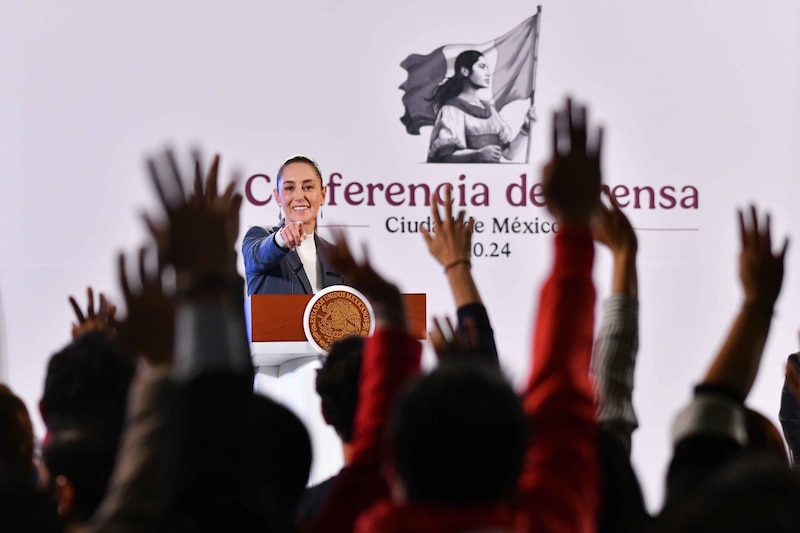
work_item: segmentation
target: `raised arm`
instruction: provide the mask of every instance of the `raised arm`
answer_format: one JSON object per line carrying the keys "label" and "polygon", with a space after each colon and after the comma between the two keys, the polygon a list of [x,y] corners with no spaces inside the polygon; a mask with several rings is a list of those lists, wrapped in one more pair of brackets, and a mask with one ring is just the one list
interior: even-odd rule
{"label": "raised arm", "polygon": [[207,173],[201,172],[199,159],[195,159],[194,191],[188,195],[184,191],[184,181],[172,152],[166,152],[162,158],[148,161],[150,176],[166,214],[166,221],[160,223],[144,217],[159,248],[160,257],[175,271],[177,297],[174,372],[179,379],[187,379],[208,369],[238,372],[252,376],[252,370],[244,325],[241,279],[237,273],[234,246],[239,232],[239,211],[243,196],[235,192],[236,180],[232,180],[222,193],[217,192],[219,157],[215,157]]}
{"label": "raised arm", "polygon": [[[495,366],[498,365],[497,351],[492,328],[471,271],[472,241],[475,220],[471,217],[467,220],[465,210],[460,210],[454,218],[452,211],[453,204],[451,188],[447,187],[443,201],[436,194],[432,203],[432,218],[435,230],[431,232],[422,226],[421,231],[430,253],[444,269],[457,308],[458,322],[458,333],[468,344],[472,344],[479,355]],[[443,202],[444,216],[440,213],[438,205]],[[470,323],[468,332],[466,322]]]}
{"label": "raised arm", "polygon": [[604,303],[602,323],[597,333],[592,361],[592,373],[597,393],[598,453],[601,469],[601,499],[598,532],[624,532],[641,531],[649,519],[640,485],[630,462],[631,436],[638,423],[632,400],[636,359],[638,348],[638,313],[636,255],[638,247],[637,237],[628,219],[609,194],[610,207],[601,205],[593,222],[594,239],[609,248],[613,256],[612,293]]}
{"label": "raised arm", "polygon": [[543,179],[547,207],[559,223],[560,231],[556,234],[553,270],[542,288],[537,320],[535,325],[533,369],[524,394],[524,407],[532,428],[525,466],[520,481],[524,513],[531,531],[592,532],[596,527],[598,504],[598,475],[594,394],[589,374],[592,343],[595,290],[592,282],[593,244],[589,224],[592,214],[598,206],[601,181],[600,158],[602,134],[599,129],[590,141],[586,123],[586,109],[567,100],[565,108],[554,115],[552,160],[544,167]]}
{"label": "raised arm", "polygon": [[627,217],[609,196],[611,208],[602,204],[593,222],[593,231],[595,239],[609,248],[613,255],[612,294],[605,302],[602,322],[595,341],[592,365],[592,371],[598,396],[597,420],[600,427],[618,439],[629,454],[631,447],[631,433],[639,426],[632,401],[636,356],[638,349],[638,290],[636,260],[638,245],[636,235]]}
{"label": "raised arm", "polygon": [[[452,207],[451,187],[446,187],[444,199],[435,194],[432,200],[432,219],[434,223],[433,233],[424,227],[419,228],[431,255],[444,269],[457,307],[481,302],[480,295],[471,274],[472,237],[474,228],[474,218],[467,219],[465,211],[461,210],[453,218]],[[441,202],[444,207],[444,217],[440,212],[438,206]]]}
{"label": "raised arm", "polygon": [[[148,163],[152,179],[167,216],[165,221],[158,221],[146,215],[145,220],[158,247],[157,268],[148,268],[146,248],[140,249],[135,273],[129,272],[124,254],[118,256],[119,284],[125,300],[127,316],[119,321],[118,338],[123,345],[140,359],[139,374],[129,399],[128,416],[116,465],[106,497],[87,527],[87,531],[129,532],[153,529],[156,525],[159,491],[167,485],[175,495],[195,468],[213,480],[222,479],[214,453],[207,454],[201,464],[192,463],[193,450],[218,441],[212,436],[225,428],[218,420],[237,420],[235,416],[215,417],[213,410],[189,401],[172,405],[176,412],[166,406],[172,386],[176,306],[175,296],[164,288],[161,279],[164,268],[174,269],[180,303],[182,338],[176,345],[183,360],[177,374],[182,399],[189,400],[190,381],[210,368],[228,370],[235,342],[226,344],[226,337],[235,338],[222,321],[214,323],[213,316],[228,314],[227,322],[234,322],[241,309],[228,287],[233,283],[230,277],[235,268],[233,246],[238,230],[238,200],[231,184],[221,196],[217,192],[218,158],[206,174],[201,172],[199,159],[195,160],[195,184],[193,193],[185,195],[182,178],[173,155],[169,152]],[[193,425],[188,421],[194,409],[201,410],[206,418],[195,417],[215,429],[209,437],[181,449]],[[192,509],[179,509],[175,499],[166,499],[168,516],[191,516]],[[172,453],[169,465],[171,475],[161,476],[165,442]],[[240,379],[244,392],[249,393],[250,374]],[[168,421],[170,413],[182,420],[177,425]],[[202,484],[192,495],[203,497]],[[235,302],[228,311],[224,309],[229,301]]]}
{"label": "raised arm", "polygon": [[[217,192],[218,158],[207,174],[196,169],[204,193],[188,195],[184,192],[184,179],[172,154],[167,152],[164,156],[149,162],[151,177],[167,217],[161,224],[147,219],[165,262],[175,271],[177,295],[174,359],[172,374],[176,387],[167,413],[162,490],[165,528],[185,527],[210,530],[252,530],[269,527],[270,521],[290,515],[291,509],[269,509],[285,487],[275,485],[277,480],[263,473],[272,463],[258,465],[257,439],[263,438],[265,423],[252,390],[253,372],[244,324],[243,285],[236,271],[235,249],[241,195],[235,192],[233,181],[221,194]],[[289,435],[275,434],[274,440],[262,441],[262,447],[271,448]],[[275,498],[262,497],[275,490]],[[279,423],[279,419],[270,419],[268,423]],[[288,456],[282,463],[292,464]]]}
{"label": "raised arm", "polygon": [[769,214],[762,223],[755,207],[751,206],[749,213],[739,212],[739,223],[742,248],[739,261],[741,283],[745,296],[735,319],[702,382],[696,387],[693,399],[677,416],[672,428],[674,452],[669,468],[667,484],[667,504],[671,505],[696,489],[718,468],[737,456],[747,443],[744,403],[756,376],[771,323],[774,306],[782,284],[784,259],[789,240],[784,242],[779,252],[773,253]]}
{"label": "raised arm", "polygon": [[156,523],[158,494],[161,478],[161,459],[164,431],[165,407],[171,383],[170,378],[174,333],[174,300],[164,292],[161,280],[161,267],[152,271],[147,268],[146,251],[143,247],[139,252],[137,272],[133,274],[128,273],[124,254],[120,254],[118,261],[118,277],[128,315],[119,320],[119,342],[128,352],[139,357],[138,373],[129,393],[125,424],[114,468],[104,499],[85,528],[87,532],[130,533],[153,529]]}
{"label": "raised arm", "polygon": [[705,376],[702,383],[723,387],[744,400],[749,393],[756,376],[771,323],[774,306],[782,285],[785,253],[788,247],[788,239],[785,240],[777,253],[773,253],[769,213],[761,223],[755,206],[751,206],[748,214],[739,209],[739,224],[742,247],[739,261],[740,279],[744,294],[744,300],[740,306],[735,321]]}

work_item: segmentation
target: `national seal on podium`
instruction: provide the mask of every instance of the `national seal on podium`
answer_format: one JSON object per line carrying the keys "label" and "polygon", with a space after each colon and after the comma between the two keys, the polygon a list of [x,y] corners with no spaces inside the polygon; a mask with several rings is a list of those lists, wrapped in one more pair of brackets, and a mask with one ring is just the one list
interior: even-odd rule
{"label": "national seal on podium", "polygon": [[305,307],[303,325],[306,337],[309,343],[321,354],[327,354],[333,343],[347,337],[355,335],[362,336],[367,336],[374,331],[375,321],[373,309],[368,299],[362,294],[351,287],[343,285],[336,285],[325,288],[314,295]]}

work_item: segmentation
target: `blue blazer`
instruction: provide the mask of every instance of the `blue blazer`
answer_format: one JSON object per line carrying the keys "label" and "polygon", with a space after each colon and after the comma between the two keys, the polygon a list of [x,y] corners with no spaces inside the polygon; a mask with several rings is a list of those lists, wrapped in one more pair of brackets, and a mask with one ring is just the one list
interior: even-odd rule
{"label": "blue blazer", "polygon": [[[243,239],[242,252],[245,268],[248,294],[312,294],[313,291],[299,256],[295,250],[284,250],[275,242],[275,235],[283,225],[270,228],[257,226],[249,228]],[[332,268],[319,242],[330,244],[318,237],[315,231],[314,236],[317,247],[317,258],[322,278],[322,287],[344,284],[344,278]]]}

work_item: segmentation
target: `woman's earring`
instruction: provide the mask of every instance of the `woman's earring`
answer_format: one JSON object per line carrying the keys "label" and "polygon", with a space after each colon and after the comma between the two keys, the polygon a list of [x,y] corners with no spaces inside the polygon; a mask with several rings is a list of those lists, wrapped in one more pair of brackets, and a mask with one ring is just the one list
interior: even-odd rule
{"label": "woman's earring", "polygon": [[320,207],[319,214],[319,218],[322,219],[323,217],[323,212],[321,208]]}

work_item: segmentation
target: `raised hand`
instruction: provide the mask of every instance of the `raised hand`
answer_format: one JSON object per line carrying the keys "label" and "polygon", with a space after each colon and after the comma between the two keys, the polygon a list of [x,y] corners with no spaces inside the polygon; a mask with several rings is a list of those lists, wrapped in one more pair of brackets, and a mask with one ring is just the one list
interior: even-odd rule
{"label": "raised hand", "polygon": [[127,275],[125,254],[118,254],[118,279],[127,309],[127,317],[119,321],[119,339],[123,346],[131,353],[142,357],[152,365],[172,362],[174,331],[174,300],[165,294],[162,283],[160,266],[154,271],[148,271],[146,264],[147,250],[141,247],[138,256],[138,275]]}
{"label": "raised hand", "polygon": [[602,128],[598,128],[592,134],[593,140],[589,141],[590,133],[587,124],[588,120],[586,107],[575,104],[568,98],[564,109],[554,113],[553,120],[552,146],[553,154],[551,159],[543,168],[543,185],[546,205],[555,218],[562,224],[577,225],[588,225],[593,212],[598,207],[601,184],[601,168]]}
{"label": "raised hand", "polygon": [[289,249],[293,249],[301,245],[303,241],[307,238],[307,234],[305,232],[303,221],[287,221],[280,231],[281,236]]}
{"label": "raised hand", "polygon": [[94,297],[92,287],[87,287],[87,309],[85,315],[80,306],[72,295],[68,299],[76,315],[77,322],[72,323],[72,337],[75,338],[86,333],[94,331],[105,331],[111,335],[115,334],[117,325],[115,321],[116,306],[110,303],[104,294],[100,292],[97,312],[95,312]]}
{"label": "raised hand", "polygon": [[239,210],[242,200],[242,195],[235,192],[238,179],[235,175],[220,196],[218,192],[218,179],[220,159],[220,155],[215,155],[208,173],[204,174],[202,170],[201,157],[196,151],[193,155],[194,161],[194,187],[193,192],[188,199],[188,204],[207,208],[226,216],[226,235],[231,246],[235,246],[239,232]]}
{"label": "raised hand", "polygon": [[[432,219],[434,223],[434,232],[432,233],[423,227],[420,228],[431,255],[447,270],[461,264],[469,266],[472,248],[472,238],[474,227],[474,220],[471,216],[467,221],[464,209],[460,210],[455,218],[451,215],[453,203],[451,195],[451,187],[446,187],[444,201],[439,198],[438,194],[434,195],[432,203]],[[440,214],[438,206],[442,202],[444,206],[444,218]]]}
{"label": "raised hand", "polygon": [[638,242],[636,234],[630,222],[611,196],[606,193],[612,207],[607,207],[602,201],[598,203],[598,207],[593,218],[591,227],[595,239],[608,247],[614,256],[614,267],[612,285],[613,293],[626,293],[634,297],[638,296],[638,282],[636,266],[636,255],[638,248]]}
{"label": "raised hand", "polygon": [[403,300],[397,286],[383,278],[378,272],[374,270],[369,261],[367,249],[364,245],[361,261],[356,260],[352,253],[348,242],[343,232],[335,230],[332,244],[321,243],[329,260],[351,285],[364,293],[372,303],[375,312],[378,325],[406,329],[407,325]]}
{"label": "raised hand", "polygon": [[748,215],[741,208],[738,212],[742,248],[739,261],[740,267],[740,278],[745,295],[745,303],[771,313],[772,309],[781,289],[784,270],[784,260],[789,242],[787,237],[777,253],[773,253],[769,213],[763,222],[759,222],[759,217],[755,206],[751,204]]}
{"label": "raised hand", "polygon": [[236,270],[234,249],[239,229],[239,212],[242,201],[242,195],[235,192],[235,179],[230,183],[221,195],[217,191],[219,156],[215,158],[204,180],[199,157],[195,155],[194,191],[188,198],[184,191],[182,175],[173,153],[167,150],[161,156],[147,161],[150,176],[167,216],[166,223],[157,223],[150,216],[145,216],[145,221],[156,241],[163,261],[175,267],[179,288],[192,280],[205,280],[234,275]]}
{"label": "raised hand", "polygon": [[738,210],[740,233],[742,248],[739,260],[741,282],[746,297],[737,316],[704,379],[705,383],[721,384],[735,392],[742,398],[747,398],[756,376],[772,321],[773,307],[781,289],[784,267],[784,259],[788,246],[788,239],[784,241],[779,253],[773,253],[769,214],[762,223],[755,207],[751,205],[749,212]]}
{"label": "raised hand", "polygon": [[469,358],[474,358],[479,352],[478,334],[474,322],[468,317],[462,325],[463,335],[457,331],[449,317],[446,317],[444,326],[436,316],[432,318],[433,325],[428,334],[435,353],[440,363],[446,361]]}
{"label": "raised hand", "polygon": [[598,208],[592,220],[592,229],[595,240],[607,246],[614,255],[634,256],[638,249],[638,242],[636,234],[629,220],[619,207],[612,196],[606,193],[611,206],[606,206],[603,202],[599,203]]}

